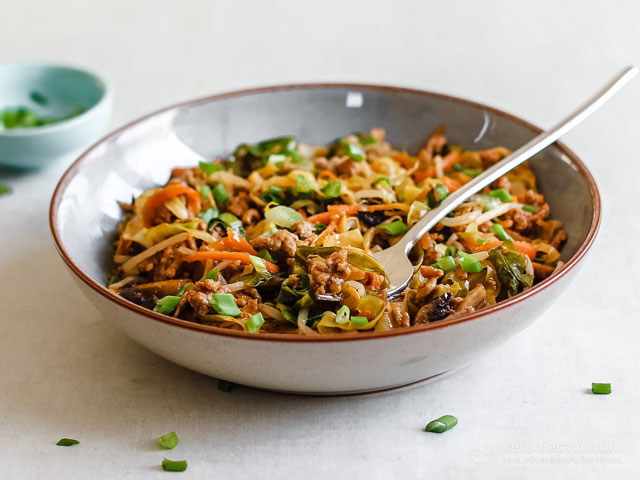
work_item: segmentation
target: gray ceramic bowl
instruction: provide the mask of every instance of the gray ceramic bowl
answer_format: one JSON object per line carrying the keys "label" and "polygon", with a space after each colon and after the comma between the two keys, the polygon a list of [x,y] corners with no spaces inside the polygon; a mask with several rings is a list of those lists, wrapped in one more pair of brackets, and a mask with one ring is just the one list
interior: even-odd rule
{"label": "gray ceramic bowl", "polygon": [[539,129],[515,117],[482,105],[428,92],[389,87],[356,85],[297,85],[237,92],[194,101],[156,112],[113,133],[86,151],[63,176],[52,199],[50,222],[56,246],[83,291],[99,310],[132,338],[158,354],[184,366],[212,376],[255,387],[292,392],[329,394],[371,391],[396,387],[427,379],[462,366],[527,326],[551,305],[567,285],[597,233],[600,220],[600,201],[597,187],[585,166],[564,146],[556,144],[535,157],[530,164],[538,178],[539,187],[551,205],[553,217],[563,220],[569,238],[561,253],[566,265],[551,277],[523,293],[484,310],[414,328],[349,336],[331,335],[315,337],[269,334],[250,334],[201,325],[164,316],[138,306],[110,292],[104,284],[111,267],[111,240],[122,215],[116,200],[127,202],[144,190],[165,183],[172,167],[188,165],[231,152],[237,144],[287,134],[295,135],[304,142],[323,143],[351,131],[366,131],[374,127],[384,127],[391,142],[417,151],[437,125],[445,124],[449,140],[473,150],[500,145],[515,149],[539,133]]}

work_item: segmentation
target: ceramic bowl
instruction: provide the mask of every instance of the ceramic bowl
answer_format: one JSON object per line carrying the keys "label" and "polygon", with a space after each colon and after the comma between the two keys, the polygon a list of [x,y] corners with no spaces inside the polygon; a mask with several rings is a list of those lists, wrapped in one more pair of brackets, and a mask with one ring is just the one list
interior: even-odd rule
{"label": "ceramic bowl", "polygon": [[500,145],[515,149],[541,130],[509,114],[476,103],[428,92],[381,86],[336,84],[286,86],[228,93],[171,107],[136,121],[109,135],[84,153],[63,176],[52,198],[50,221],[56,246],[79,286],[106,319],[115,323],[124,333],[147,348],[176,363],[210,376],[258,388],[300,393],[333,394],[374,391],[406,385],[448,372],[468,363],[521,330],[548,309],[568,285],[596,235],[600,220],[600,201],[597,187],[585,166],[568,148],[556,143],[530,161],[542,191],[552,207],[553,217],[563,221],[569,238],[562,250],[563,267],[553,276],[513,298],[480,311],[413,328],[346,336],[334,335],[310,337],[296,335],[252,334],[196,324],[154,313],[116,295],[104,287],[113,252],[111,241],[122,214],[116,200],[127,202],[146,189],[165,183],[172,167],[188,165],[231,152],[237,144],[287,134],[310,143],[323,143],[352,131],[367,131],[373,127],[384,127],[391,142],[417,151],[438,124],[446,125],[449,141],[474,150]]}
{"label": "ceramic bowl", "polygon": [[[22,169],[33,169],[42,167],[86,147],[102,135],[109,119],[112,103],[112,93],[104,81],[90,72],[66,66],[42,64],[10,64],[0,66],[0,110],[25,106],[40,116],[62,118],[77,109],[84,110],[82,114],[49,125],[29,128],[4,129],[0,128],[0,165]],[[34,101],[34,92],[45,99],[40,102]]]}

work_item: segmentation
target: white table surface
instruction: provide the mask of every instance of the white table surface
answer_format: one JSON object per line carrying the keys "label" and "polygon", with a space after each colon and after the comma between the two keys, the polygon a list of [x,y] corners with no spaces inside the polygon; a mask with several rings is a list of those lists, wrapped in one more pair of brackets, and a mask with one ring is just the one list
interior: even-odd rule
{"label": "white table surface", "polygon": [[[51,243],[47,218],[50,195],[66,164],[58,164],[38,173],[18,175],[1,169],[0,178],[12,186],[14,194],[0,198],[0,478],[166,478],[159,466],[163,456],[190,462],[183,478],[440,478],[638,478],[640,467],[639,257],[635,243],[640,237],[637,193],[640,189],[640,78],[566,138],[566,143],[588,164],[601,190],[604,206],[602,230],[577,279],[558,302],[529,329],[461,371],[432,383],[383,394],[342,398],[308,398],[275,394],[237,387],[229,394],[218,391],[214,380],[175,365],[143,349],[116,330],[79,293]],[[450,93],[494,105],[546,127],[564,115],[626,63],[640,64],[640,5],[636,2],[557,1],[513,2],[324,1],[320,2],[200,1],[165,2],[120,0],[86,1],[7,0],[0,3],[0,61],[45,60],[83,65],[106,75],[117,92],[111,128],[160,107],[186,99],[243,87],[286,82],[343,81],[395,84]],[[455,414],[461,423],[443,436],[423,432],[424,423],[443,414]],[[174,429],[182,440],[174,451],[162,452],[154,444],[154,437]],[[607,397],[588,393],[592,381],[612,382],[614,393]],[[82,441],[72,449],[54,446],[63,435]]]}

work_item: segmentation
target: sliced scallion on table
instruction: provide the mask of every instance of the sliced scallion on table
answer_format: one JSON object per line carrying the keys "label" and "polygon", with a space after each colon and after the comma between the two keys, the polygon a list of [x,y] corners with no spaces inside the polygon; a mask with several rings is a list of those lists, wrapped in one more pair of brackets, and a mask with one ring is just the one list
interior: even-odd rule
{"label": "sliced scallion on table", "polygon": [[179,440],[177,435],[174,431],[169,433],[161,436],[157,438],[157,442],[160,447],[164,449],[174,449],[177,445]]}
{"label": "sliced scallion on table", "polygon": [[169,471],[180,472],[187,470],[187,463],[185,460],[177,461],[173,461],[165,458],[162,462],[162,467],[165,471]]}
{"label": "sliced scallion on table", "polygon": [[449,415],[445,415],[441,417],[428,423],[425,428],[425,431],[429,432],[438,433],[442,433],[451,429],[457,425],[458,420],[455,416]]}
{"label": "sliced scallion on table", "polygon": [[218,313],[222,315],[226,315],[235,317],[240,315],[241,312],[236,303],[234,296],[231,294],[213,294],[212,299],[209,303],[214,309]]}
{"label": "sliced scallion on table", "polygon": [[612,391],[610,383],[592,383],[592,393],[597,394],[611,394]]}
{"label": "sliced scallion on table", "polygon": [[68,438],[62,438],[55,444],[58,446],[63,446],[67,447],[75,445],[81,443],[77,440]]}
{"label": "sliced scallion on table", "polygon": [[379,229],[390,235],[394,236],[406,233],[410,229],[403,221],[397,220],[396,221],[386,224],[379,225]]}

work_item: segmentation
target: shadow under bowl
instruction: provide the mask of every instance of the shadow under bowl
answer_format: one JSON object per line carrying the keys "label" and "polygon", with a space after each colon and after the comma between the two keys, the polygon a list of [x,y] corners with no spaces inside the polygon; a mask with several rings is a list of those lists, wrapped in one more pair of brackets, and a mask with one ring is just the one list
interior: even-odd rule
{"label": "shadow under bowl", "polygon": [[580,160],[566,147],[557,143],[534,157],[529,164],[536,175],[539,188],[551,206],[553,217],[562,220],[569,237],[561,252],[565,265],[554,275],[515,297],[483,310],[412,328],[352,335],[302,336],[237,332],[171,318],[142,308],[114,294],[105,287],[108,272],[113,268],[111,242],[122,214],[116,201],[128,202],[146,189],[165,183],[173,167],[194,165],[232,152],[236,144],[282,135],[294,135],[304,142],[323,144],[348,132],[384,127],[391,142],[417,152],[437,125],[446,125],[448,140],[469,149],[483,149],[501,145],[515,150],[541,131],[523,120],[490,107],[449,96],[401,88],[367,85],[320,84],[272,87],[224,94],[167,108],[136,121],[109,135],[85,152],[63,176],[52,199],[50,219],[55,245],[82,290],[105,316],[141,345],[180,365],[217,378],[264,389],[311,394],[335,394],[374,391],[410,384],[463,366],[520,331],[540,316],[567,287],[596,234],[600,223],[600,197],[592,177]]}

